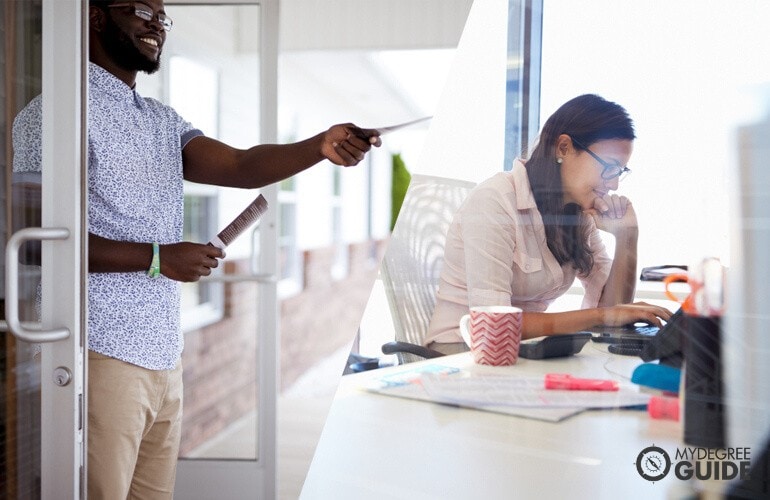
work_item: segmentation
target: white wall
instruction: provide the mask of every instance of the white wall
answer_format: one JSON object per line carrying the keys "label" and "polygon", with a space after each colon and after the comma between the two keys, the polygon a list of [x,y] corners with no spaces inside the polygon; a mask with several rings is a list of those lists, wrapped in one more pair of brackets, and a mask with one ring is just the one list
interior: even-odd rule
{"label": "white wall", "polygon": [[[381,127],[410,120],[435,113],[437,97],[441,92],[452,56],[447,50],[456,47],[473,0],[281,0],[281,55],[279,65],[279,136],[282,141],[304,138],[325,129],[331,124],[351,121],[362,127]],[[416,170],[426,131],[425,127],[402,131],[383,137],[383,147],[370,153],[367,165],[342,170],[342,190],[343,239],[347,242],[365,241],[369,215],[364,208],[370,206],[373,238],[384,238],[389,234],[391,153],[401,153],[409,169]],[[331,165],[320,165],[297,176],[297,201],[298,245],[301,250],[329,246],[332,236],[330,231],[332,171]],[[371,196],[368,201],[367,179],[370,175],[372,184]]]}
{"label": "white wall", "polygon": [[431,175],[463,179],[478,182],[487,178],[503,169],[503,156],[505,119],[504,110],[507,46],[507,26],[508,0],[476,0],[471,9],[465,29],[462,34],[445,88],[442,94],[415,172]]}
{"label": "white wall", "polygon": [[[350,79],[357,79],[354,71],[367,67],[367,54],[362,52],[343,52],[339,53],[293,53],[280,55],[279,64],[279,141],[286,142],[303,139],[324,131],[333,124],[352,122],[363,127],[380,126],[380,120],[399,119],[411,113],[391,95],[382,96],[386,102],[391,102],[391,116],[380,117],[381,106],[368,106],[369,99],[345,91],[346,85],[336,85],[334,81],[347,71]],[[367,239],[368,202],[365,198],[368,192],[368,174],[379,180],[378,191],[390,191],[390,154],[395,151],[386,143],[381,149],[373,149],[368,159],[355,167],[338,167],[326,161],[299,174],[295,177],[297,198],[297,243],[299,250],[327,247],[333,243],[332,225],[333,173],[338,170],[342,179],[343,237],[346,242],[359,242]],[[389,210],[389,197],[380,196],[373,202],[378,204],[378,212]],[[358,80],[372,78],[368,75],[359,75]]]}
{"label": "white wall", "polygon": [[[375,128],[400,123],[433,114],[451,63],[453,50],[441,50],[398,52],[372,52],[359,50],[288,52],[281,55],[279,63],[279,139],[284,142],[306,138],[327,129],[332,124],[350,122],[365,128]],[[390,219],[391,155],[400,152],[410,170],[416,168],[428,126],[424,124],[383,136],[383,146],[372,150],[365,162],[356,167],[348,168],[334,167],[328,161],[296,176],[298,237],[297,243],[300,250],[325,247],[332,244],[331,217],[333,170],[339,170],[342,177],[342,236],[345,244],[368,240],[367,230],[370,213],[373,224],[372,237],[380,239],[388,236]],[[371,197],[367,183],[369,175],[372,180]],[[399,61],[403,61],[404,67],[399,67]]]}

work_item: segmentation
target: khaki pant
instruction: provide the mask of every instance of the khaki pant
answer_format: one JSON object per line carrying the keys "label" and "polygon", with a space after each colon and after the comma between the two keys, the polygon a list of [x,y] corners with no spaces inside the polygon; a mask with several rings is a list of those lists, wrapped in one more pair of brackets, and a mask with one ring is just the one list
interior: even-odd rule
{"label": "khaki pant", "polygon": [[150,370],[89,351],[88,368],[88,433],[87,437],[88,459],[87,477],[88,499],[94,500],[145,499],[171,499],[173,494],[180,437],[182,412],[182,371],[180,363],[174,370],[158,371]]}

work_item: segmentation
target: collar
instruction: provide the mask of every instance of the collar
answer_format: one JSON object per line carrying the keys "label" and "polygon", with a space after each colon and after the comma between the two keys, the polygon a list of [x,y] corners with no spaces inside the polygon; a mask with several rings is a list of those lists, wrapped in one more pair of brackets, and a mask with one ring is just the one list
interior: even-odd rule
{"label": "collar", "polygon": [[516,194],[516,209],[521,210],[536,209],[537,205],[529,181],[525,165],[523,160],[515,159],[511,172],[511,181],[514,187]]}
{"label": "collar", "polygon": [[108,71],[95,63],[89,61],[89,82],[91,86],[103,92],[118,101],[128,102],[132,100],[138,108],[143,108],[145,105],[143,98],[133,89],[124,82]]}

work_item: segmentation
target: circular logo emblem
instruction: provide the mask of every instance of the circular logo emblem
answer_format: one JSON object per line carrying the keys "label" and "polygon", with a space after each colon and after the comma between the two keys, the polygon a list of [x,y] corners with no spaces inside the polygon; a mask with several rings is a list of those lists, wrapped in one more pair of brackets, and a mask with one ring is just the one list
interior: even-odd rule
{"label": "circular logo emblem", "polygon": [[667,452],[661,448],[653,445],[642,450],[639,454],[636,460],[636,468],[641,477],[652,482],[662,479],[668,474],[671,466],[671,461]]}

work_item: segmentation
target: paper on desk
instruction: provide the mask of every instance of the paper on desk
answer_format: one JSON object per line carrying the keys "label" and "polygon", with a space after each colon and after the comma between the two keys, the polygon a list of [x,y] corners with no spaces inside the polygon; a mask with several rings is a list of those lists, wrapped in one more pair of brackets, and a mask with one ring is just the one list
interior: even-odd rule
{"label": "paper on desk", "polygon": [[442,376],[426,373],[421,376],[419,381],[428,395],[433,398],[454,402],[461,405],[530,407],[537,408],[575,408],[592,409],[619,408],[648,404],[650,395],[622,388],[618,391],[546,390],[542,378],[522,378],[505,375],[468,373],[464,376]]}
{"label": "paper on desk", "polygon": [[477,404],[470,401],[459,401],[455,398],[446,398],[439,394],[427,392],[423,383],[425,378],[433,377],[450,378],[461,377],[468,374],[457,368],[430,364],[432,365],[423,365],[375,379],[366,389],[372,392],[392,396],[463,407],[485,411],[541,420],[552,422],[557,422],[583,411],[586,408],[546,407],[527,407],[486,404]]}
{"label": "paper on desk", "polygon": [[459,368],[443,366],[441,365],[430,364],[426,365],[420,365],[415,368],[410,367],[404,370],[384,376],[376,378],[370,388],[375,389],[385,389],[413,384],[423,376],[428,375],[433,375],[435,376],[452,374],[460,372]]}

